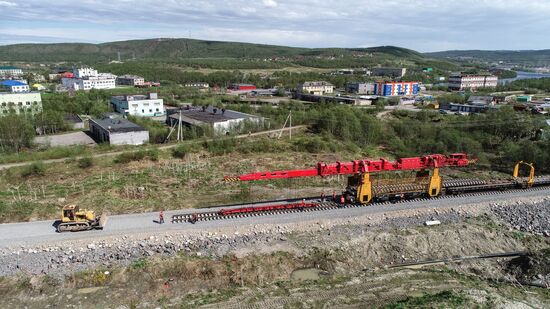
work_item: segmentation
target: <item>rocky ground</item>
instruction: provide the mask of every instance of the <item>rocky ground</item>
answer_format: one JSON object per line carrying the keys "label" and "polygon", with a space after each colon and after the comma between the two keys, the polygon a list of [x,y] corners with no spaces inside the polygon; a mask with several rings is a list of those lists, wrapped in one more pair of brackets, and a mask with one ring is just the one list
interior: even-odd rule
{"label": "rocky ground", "polygon": [[[496,280],[546,287],[550,286],[550,254],[544,250],[550,247],[550,240],[547,236],[550,229],[550,197],[533,199],[521,199],[495,203],[474,205],[457,209],[442,207],[436,210],[406,210],[389,214],[380,214],[350,219],[322,220],[281,225],[260,225],[243,228],[238,227],[183,233],[166,232],[162,233],[112,237],[91,241],[74,241],[69,244],[55,243],[40,246],[7,248],[0,251],[0,275],[6,278],[47,274],[46,278],[62,282],[84,273],[95,278],[87,284],[73,284],[84,289],[96,288],[109,282],[105,275],[113,272],[129,280],[125,267],[132,269],[149,259],[161,261],[184,257],[186,264],[195,259],[225,263],[238,263],[230,269],[240,268],[250,259],[257,262],[247,266],[257,272],[260,267],[264,273],[255,277],[258,282],[286,280],[294,268],[311,267],[322,270],[336,278],[346,275],[354,289],[362,290],[367,282],[375,280],[355,277],[363,271],[381,269],[396,264],[500,252],[529,251],[538,253],[513,259],[501,259],[497,262],[461,263],[450,267],[462,273],[478,275]],[[462,294],[452,296],[471,301],[480,290],[464,290]],[[260,307],[272,307],[269,302],[261,305],[255,292],[246,296]],[[439,293],[451,287],[447,284],[434,284],[433,293]],[[171,295],[173,303],[187,302],[189,298],[177,294]],[[237,284],[240,280],[233,273],[222,286]],[[532,300],[533,308],[550,301],[543,297]],[[433,275],[408,273],[414,282],[416,276],[425,276],[425,286]],[[483,302],[463,303],[469,305],[490,303],[491,296],[484,295]],[[267,298],[280,305],[292,298]],[[442,224],[426,227],[426,221],[437,220]],[[229,301],[228,307],[241,308],[238,301]],[[369,294],[357,300],[360,305],[365,299],[372,299],[373,295]],[[275,257],[280,259],[267,266],[262,263]],[[191,281],[180,282],[183,291],[189,287]],[[165,280],[165,271],[159,271],[159,280]],[[153,304],[137,301],[144,309]],[[416,284],[399,286],[407,291]],[[232,291],[224,296],[231,300],[235,296]],[[188,277],[191,268],[199,266],[194,264],[184,272]],[[503,308],[511,304],[503,297]],[[55,293],[56,303],[63,294]],[[271,293],[279,294],[270,287],[265,288]],[[207,276],[201,272],[194,280]],[[453,274],[448,280],[459,281]],[[214,294],[219,296],[220,291],[215,289]],[[10,304],[16,304],[12,295]],[[457,289],[465,289],[462,283]],[[277,257],[283,251],[283,257]],[[421,290],[421,283],[416,288]],[[13,295],[20,295],[10,290]]]}
{"label": "rocky ground", "polygon": [[[225,229],[214,231],[191,233],[168,233],[152,235],[141,235],[113,237],[96,241],[53,244],[27,248],[23,247],[6,249],[0,252],[0,276],[12,275],[22,272],[29,274],[53,274],[60,275],[100,266],[126,265],[139,258],[157,255],[170,256],[182,252],[192,253],[201,256],[220,257],[232,252],[240,256],[252,252],[267,252],[281,249],[299,252],[300,248],[316,243],[320,246],[339,244],[345,246],[350,240],[370,235],[380,238],[388,231],[399,230],[421,225],[430,220],[439,220],[444,227],[476,217],[486,220],[493,218],[500,220],[511,229],[547,236],[550,230],[550,198],[534,201],[516,201],[496,203],[489,205],[475,205],[469,208],[428,211],[405,211],[393,214],[372,216],[344,222],[322,221],[288,225],[265,225],[244,229]],[[418,260],[420,256],[413,256],[401,248],[395,248],[396,254],[403,251],[403,260]],[[436,227],[425,227],[427,233],[441,231]],[[457,254],[469,255],[473,253],[463,250],[455,250]],[[461,229],[457,228],[456,233],[462,233]],[[344,235],[348,242],[341,240]],[[388,262],[400,262],[396,259]]]}

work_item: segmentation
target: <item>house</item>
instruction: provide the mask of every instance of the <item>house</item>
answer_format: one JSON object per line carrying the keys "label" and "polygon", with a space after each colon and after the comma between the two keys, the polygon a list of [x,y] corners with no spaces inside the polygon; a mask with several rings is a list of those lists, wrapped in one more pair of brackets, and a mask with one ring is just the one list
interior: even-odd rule
{"label": "house", "polygon": [[376,85],[374,94],[380,96],[392,96],[413,95],[417,95],[420,90],[420,82],[377,82]]}
{"label": "house", "polygon": [[166,113],[164,108],[163,99],[159,99],[157,93],[150,93],[147,95],[129,95],[111,96],[111,103],[115,111],[122,114],[130,115],[134,116],[147,117],[162,116]]}
{"label": "house", "polygon": [[377,76],[385,76],[395,78],[402,78],[406,73],[407,69],[405,68],[387,68],[380,67],[376,68],[371,68],[372,75]]}
{"label": "house", "polygon": [[297,89],[299,93],[317,95],[321,95],[330,94],[334,92],[334,87],[335,86],[330,83],[323,81],[312,81],[308,82],[305,82],[301,84],[298,85]]}
{"label": "house", "polygon": [[64,122],[71,126],[72,129],[75,130],[79,130],[84,129],[84,122],[82,118],[79,115],[75,114],[68,114],[64,116]]}
{"label": "house", "polygon": [[169,114],[167,118],[167,123],[171,126],[177,125],[181,119],[181,124],[189,127],[196,126],[203,126],[207,125],[213,127],[214,131],[221,134],[226,134],[238,128],[243,122],[248,121],[256,123],[262,122],[264,118],[236,111],[221,109],[211,106],[195,107],[187,106],[184,108],[170,110]]}
{"label": "house", "polygon": [[455,90],[460,91],[469,89],[474,90],[478,88],[495,88],[498,83],[498,77],[493,75],[476,75],[458,74],[454,74],[449,76],[448,81],[448,88],[451,90]]}
{"label": "house", "polygon": [[374,94],[375,90],[375,84],[373,83],[361,83],[357,82],[355,83],[350,83],[346,84],[346,92],[350,93],[365,94]]}
{"label": "house", "polygon": [[141,145],[149,142],[149,132],[144,128],[126,119],[120,118],[112,118],[106,117],[101,119],[90,119],[89,126],[91,135],[100,143],[108,143],[112,145]]}
{"label": "house", "polygon": [[111,89],[116,88],[116,76],[110,73],[98,73],[97,70],[90,68],[80,68],[73,71],[74,75],[73,77],[62,77],[62,83],[66,88],[76,90],[104,89]]}
{"label": "house", "polygon": [[34,92],[25,92],[21,93],[0,93],[0,117],[9,113],[24,114],[36,114],[42,111],[42,102],[40,93]]}
{"label": "house", "polygon": [[469,104],[473,105],[477,105],[494,106],[496,103],[496,101],[494,97],[492,96],[470,96],[467,102]]}
{"label": "house", "polygon": [[29,86],[27,83],[17,80],[6,80],[1,82],[2,87],[7,89],[11,92],[17,93],[18,92],[29,92]]}
{"label": "house", "polygon": [[133,75],[121,75],[123,76],[118,76],[116,79],[116,83],[119,85],[131,85],[129,86],[143,85],[145,82],[144,78],[139,76]]}
{"label": "house", "polygon": [[0,78],[15,78],[20,77],[23,73],[21,69],[14,66],[0,66]]}

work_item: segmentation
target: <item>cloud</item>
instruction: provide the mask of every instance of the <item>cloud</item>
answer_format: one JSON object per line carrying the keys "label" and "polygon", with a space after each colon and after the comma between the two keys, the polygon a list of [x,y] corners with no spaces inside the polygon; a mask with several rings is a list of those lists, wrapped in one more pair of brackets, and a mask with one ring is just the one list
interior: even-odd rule
{"label": "cloud", "polygon": [[264,6],[269,7],[277,7],[278,3],[274,0],[264,0],[262,1]]}
{"label": "cloud", "polygon": [[5,1],[0,1],[0,7],[4,6],[5,7],[13,7],[17,6],[17,4],[13,2]]}
{"label": "cloud", "polygon": [[30,0],[15,2],[0,0],[0,32],[21,35],[22,40],[31,36],[57,37],[85,41],[95,40],[106,41],[153,37],[187,37],[190,32],[195,39],[220,39],[310,47],[338,46],[347,47],[387,45],[396,45],[424,51],[442,50],[447,48],[488,49],[548,48],[546,34],[542,29],[550,29],[550,0],[465,0],[459,1],[437,0],[346,0],[264,0],[260,1],[238,0],[166,0],[161,2],[152,0],[119,1],[105,0],[58,0],[54,1]]}

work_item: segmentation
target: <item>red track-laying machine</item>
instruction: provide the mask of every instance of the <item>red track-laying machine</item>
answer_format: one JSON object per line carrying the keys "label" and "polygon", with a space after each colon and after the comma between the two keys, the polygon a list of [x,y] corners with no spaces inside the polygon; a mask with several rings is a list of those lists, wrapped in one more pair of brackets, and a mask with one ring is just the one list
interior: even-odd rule
{"label": "red track-laying machine", "polygon": [[321,162],[317,164],[316,168],[309,169],[274,171],[276,172],[259,172],[247,174],[236,177],[225,176],[225,181],[247,181],[304,177],[318,176],[349,175],[351,180],[359,178],[354,187],[346,194],[354,201],[361,203],[369,203],[372,199],[372,184],[370,178],[370,173],[374,173],[388,171],[398,171],[415,170],[425,174],[426,171],[432,170],[426,190],[427,195],[431,197],[440,195],[442,187],[442,183],[438,168],[443,167],[464,167],[476,161],[475,159],[470,159],[466,153],[457,153],[449,155],[435,154],[418,157],[396,159],[396,161],[391,161],[383,159],[377,160],[356,160],[348,162],[339,162],[328,164]]}

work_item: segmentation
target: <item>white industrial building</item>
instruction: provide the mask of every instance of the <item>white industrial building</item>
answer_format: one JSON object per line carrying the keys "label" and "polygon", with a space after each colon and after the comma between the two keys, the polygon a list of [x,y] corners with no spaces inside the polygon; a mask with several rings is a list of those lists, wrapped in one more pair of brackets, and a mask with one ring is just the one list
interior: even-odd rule
{"label": "white industrial building", "polygon": [[215,132],[223,134],[233,131],[241,125],[244,121],[248,121],[256,123],[260,123],[264,118],[236,111],[221,109],[211,106],[199,108],[187,106],[186,108],[170,110],[169,115],[167,118],[167,123],[172,126],[177,125],[181,118],[181,124],[189,127],[194,126],[198,126],[209,125],[213,127]]}
{"label": "white industrial building", "polygon": [[62,78],[62,82],[63,86],[70,89],[79,90],[102,89],[112,89],[116,87],[116,76],[110,73],[98,73],[97,70],[90,68],[80,68],[73,71],[75,77],[71,78]]}
{"label": "white industrial building", "polygon": [[128,115],[146,117],[162,116],[165,115],[165,110],[163,102],[163,99],[159,99],[157,93],[150,93],[147,95],[131,95],[111,96],[111,102],[115,111],[119,113]]}
{"label": "white industrial building", "polygon": [[23,114],[36,114],[42,111],[42,102],[40,93],[36,92],[28,92],[24,93],[0,93],[0,117],[10,113]]}
{"label": "white industrial building", "polygon": [[99,143],[108,143],[112,145],[141,145],[149,142],[149,132],[144,128],[126,119],[105,117],[101,119],[90,119],[89,124],[91,134]]}

